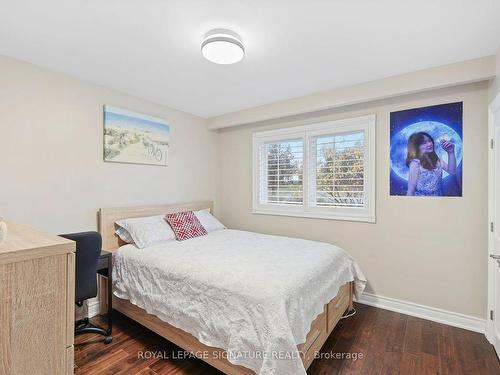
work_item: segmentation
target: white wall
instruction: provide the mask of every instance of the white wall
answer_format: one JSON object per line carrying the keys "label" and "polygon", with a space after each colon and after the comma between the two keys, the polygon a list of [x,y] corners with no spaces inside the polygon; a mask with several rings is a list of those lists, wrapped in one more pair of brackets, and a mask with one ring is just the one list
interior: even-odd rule
{"label": "white wall", "polygon": [[496,78],[491,82],[490,91],[490,99],[493,100],[499,93],[500,95],[500,49],[499,49],[496,56]]}
{"label": "white wall", "polygon": [[[96,214],[99,207],[124,206],[215,199],[215,150],[216,134],[206,128],[205,120],[182,112],[158,105],[5,57],[0,57],[0,215],[56,233],[97,229]],[[104,163],[102,158],[103,130],[102,107],[104,103],[166,119],[171,123],[171,143],[168,167],[108,163]]]}
{"label": "white wall", "polygon": [[[323,112],[314,116],[307,115],[283,122],[272,121],[255,126],[242,126],[220,130],[218,139],[219,149],[218,155],[219,179],[217,204],[221,219],[229,227],[329,242],[343,247],[357,260],[369,280],[368,291],[376,294],[452,311],[484,319],[486,315],[487,265],[487,113],[488,96],[487,82],[401,97]],[[377,211],[375,224],[262,215],[252,214],[252,132],[266,128],[276,128],[303,124],[321,120],[345,118],[373,113],[377,115],[376,142],[376,201]],[[464,128],[463,197],[429,198],[389,197],[389,113],[393,111],[457,101],[464,101]]]}

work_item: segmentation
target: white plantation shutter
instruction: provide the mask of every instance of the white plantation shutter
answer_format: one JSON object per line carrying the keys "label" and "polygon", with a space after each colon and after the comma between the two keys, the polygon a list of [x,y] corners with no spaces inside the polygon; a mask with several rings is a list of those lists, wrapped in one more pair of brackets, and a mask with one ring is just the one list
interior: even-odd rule
{"label": "white plantation shutter", "polygon": [[311,138],[311,165],[309,182],[310,186],[310,205],[326,207],[364,207],[365,203],[364,173],[365,155],[364,132],[358,132],[324,135]]}
{"label": "white plantation shutter", "polygon": [[303,201],[303,179],[302,175],[303,165],[303,141],[300,139],[296,140],[289,140],[278,142],[260,144],[259,176],[260,175],[259,191],[260,203],[271,204],[296,205],[302,205]]}
{"label": "white plantation shutter", "polygon": [[374,222],[375,218],[375,116],[365,116],[356,118],[290,128],[254,133],[254,187],[253,212],[258,213]]}

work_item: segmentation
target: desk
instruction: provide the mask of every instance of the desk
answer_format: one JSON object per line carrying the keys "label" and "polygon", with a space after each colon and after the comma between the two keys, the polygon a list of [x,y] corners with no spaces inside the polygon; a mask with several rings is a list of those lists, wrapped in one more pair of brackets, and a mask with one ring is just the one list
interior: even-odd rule
{"label": "desk", "polygon": [[[112,332],[112,252],[102,250],[100,256],[98,260],[97,269],[97,273],[102,276],[107,278],[107,283],[100,283],[100,287],[106,286],[107,290],[107,317],[108,325],[107,334],[110,336]],[[99,295],[103,295],[102,291],[100,291]]]}

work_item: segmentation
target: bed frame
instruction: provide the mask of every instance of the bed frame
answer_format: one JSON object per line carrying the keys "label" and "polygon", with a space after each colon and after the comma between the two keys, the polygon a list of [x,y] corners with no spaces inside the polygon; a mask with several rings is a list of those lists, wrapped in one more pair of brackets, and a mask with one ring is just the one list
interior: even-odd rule
{"label": "bed frame", "polygon": [[[227,359],[227,353],[221,348],[210,347],[203,344],[192,335],[165,322],[153,315],[123,299],[113,296],[113,308],[187,351],[202,357],[201,359],[223,372],[232,375],[256,375],[253,371],[242,366],[232,364]],[[305,342],[297,347],[302,359],[305,368],[308,369],[314,359],[315,353],[319,351],[345,311],[352,307],[353,295],[353,286],[350,282],[343,285],[335,298],[325,305],[322,313],[313,321]],[[206,209],[213,210],[213,202],[207,201],[180,204],[117,208],[100,208],[98,219],[99,229],[103,239],[103,249],[114,252],[121,244],[119,239],[115,234],[115,222],[120,219],[155,215],[184,211]],[[106,287],[107,279],[100,278],[100,289],[104,293],[99,293],[101,314],[107,310],[107,300]]]}

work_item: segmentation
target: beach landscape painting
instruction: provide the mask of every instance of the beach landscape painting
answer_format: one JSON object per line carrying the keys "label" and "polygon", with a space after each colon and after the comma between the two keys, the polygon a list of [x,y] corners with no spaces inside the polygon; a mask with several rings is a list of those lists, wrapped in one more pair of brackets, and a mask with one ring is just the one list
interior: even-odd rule
{"label": "beach landscape painting", "polygon": [[109,162],[128,163],[167,166],[170,137],[170,126],[165,120],[115,107],[106,105],[104,107],[104,161]]}

